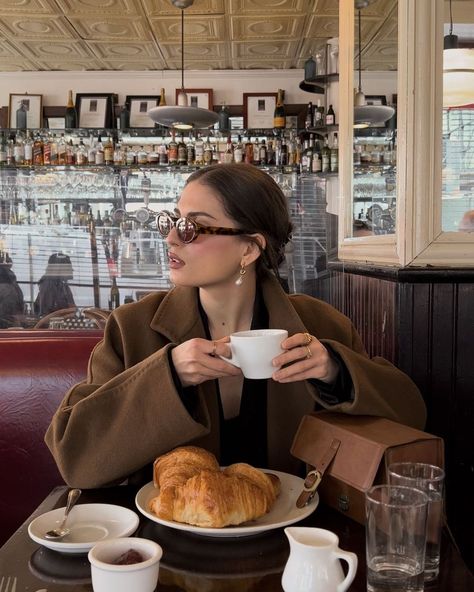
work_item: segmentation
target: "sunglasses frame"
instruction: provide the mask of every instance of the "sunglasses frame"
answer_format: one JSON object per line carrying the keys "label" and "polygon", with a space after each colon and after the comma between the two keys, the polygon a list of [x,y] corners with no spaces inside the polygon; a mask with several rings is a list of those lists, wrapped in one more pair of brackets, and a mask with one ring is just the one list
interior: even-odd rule
{"label": "sunglasses frame", "polygon": [[[157,228],[162,237],[166,238],[174,227],[176,229],[179,240],[186,244],[193,242],[200,234],[215,235],[238,235],[249,234],[251,232],[241,229],[221,227],[205,226],[201,225],[192,218],[184,216],[179,217],[168,211],[160,211],[156,217],[156,222]],[[184,240],[181,236],[178,225],[182,220],[187,224],[191,224],[194,230],[192,238],[188,240]],[[160,217],[166,217],[171,223],[171,227],[168,233],[165,234],[161,231],[159,221]]]}

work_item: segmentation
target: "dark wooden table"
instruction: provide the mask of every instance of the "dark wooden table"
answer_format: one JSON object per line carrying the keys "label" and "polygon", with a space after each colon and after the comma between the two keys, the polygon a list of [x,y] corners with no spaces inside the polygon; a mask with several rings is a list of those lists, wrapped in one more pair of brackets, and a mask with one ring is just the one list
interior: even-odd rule
{"label": "dark wooden table", "polygon": [[[203,537],[164,527],[145,518],[136,509],[134,501],[136,488],[126,487],[84,491],[79,503],[110,503],[124,506],[137,511],[141,518],[136,535],[155,540],[163,547],[164,552],[160,569],[158,592],[281,592],[281,575],[289,555],[289,545],[282,528],[252,537],[230,539]],[[31,519],[43,513],[65,505],[67,489],[62,486],[53,490],[26,523],[22,525],[0,550],[0,581],[2,576],[17,576],[16,592],[46,590],[50,592],[68,592],[91,591],[90,567],[86,555],[64,555],[40,546],[29,538],[27,528]],[[312,515],[298,524],[329,529],[339,536],[341,549],[355,552],[360,560],[356,578],[350,588],[351,592],[365,592],[365,538],[364,527],[321,504]],[[474,588],[474,577],[467,569],[453,543],[445,535],[443,539],[440,578],[425,589],[435,592],[472,592]]]}

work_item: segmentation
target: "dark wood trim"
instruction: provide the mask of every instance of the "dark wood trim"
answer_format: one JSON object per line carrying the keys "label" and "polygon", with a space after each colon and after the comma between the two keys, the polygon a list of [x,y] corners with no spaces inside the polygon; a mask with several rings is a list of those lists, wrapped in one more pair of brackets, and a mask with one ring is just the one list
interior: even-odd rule
{"label": "dark wood trim", "polygon": [[354,262],[333,261],[328,263],[328,270],[359,275],[394,281],[401,283],[470,283],[474,281],[474,267],[456,268],[428,267],[427,268],[372,265]]}

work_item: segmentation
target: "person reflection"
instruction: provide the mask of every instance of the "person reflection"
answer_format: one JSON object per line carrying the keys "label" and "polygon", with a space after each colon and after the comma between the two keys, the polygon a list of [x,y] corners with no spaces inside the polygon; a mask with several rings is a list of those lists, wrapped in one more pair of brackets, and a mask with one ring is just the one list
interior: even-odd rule
{"label": "person reflection", "polygon": [[[206,448],[217,456],[222,466],[237,462],[298,474],[304,467],[289,453],[293,437],[303,416],[319,407],[352,414],[384,416],[419,428],[424,426],[426,410],[418,389],[408,377],[385,359],[369,357],[351,321],[327,303],[303,294],[288,295],[281,285],[279,271],[292,230],[286,197],[272,177],[255,166],[242,164],[216,164],[191,173],[174,212],[161,212],[157,217],[157,227],[166,242],[172,290],[165,292],[155,292],[134,303],[121,306],[112,312],[106,325],[104,339],[92,352],[86,380],[72,388],[66,395],[47,432],[46,441],[66,482],[76,487],[98,487],[132,477],[135,483],[151,480],[150,462],[174,448],[188,443]],[[282,342],[283,353],[273,359],[275,370],[270,380],[250,380],[224,358],[230,357],[229,335],[237,331],[267,328],[287,329],[289,337]]]}
{"label": "person reflection", "polygon": [[463,215],[461,220],[459,224],[458,230],[461,232],[467,232],[469,233],[474,232],[474,210],[467,210]]}
{"label": "person reflection", "polygon": [[21,326],[21,319],[24,313],[24,297],[22,291],[17,282],[16,275],[11,269],[13,262],[8,253],[0,250],[0,328],[3,329],[15,326]]}
{"label": "person reflection", "polygon": [[53,253],[49,258],[45,272],[38,282],[39,290],[37,297],[34,303],[34,312],[38,315],[43,316],[55,311],[76,306],[70,286],[67,281],[73,278],[73,270],[70,258],[66,254],[60,253]]}

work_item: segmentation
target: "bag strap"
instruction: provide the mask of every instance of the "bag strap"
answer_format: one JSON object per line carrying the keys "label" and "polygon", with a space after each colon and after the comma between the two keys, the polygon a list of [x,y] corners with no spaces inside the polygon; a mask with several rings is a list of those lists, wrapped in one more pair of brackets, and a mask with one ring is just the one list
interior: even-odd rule
{"label": "bag strap", "polygon": [[305,479],[303,489],[296,502],[297,508],[302,508],[311,502],[313,498],[325,472],[334,458],[342,441],[334,438],[331,442],[330,446],[324,454],[318,467],[316,467],[308,472]]}

